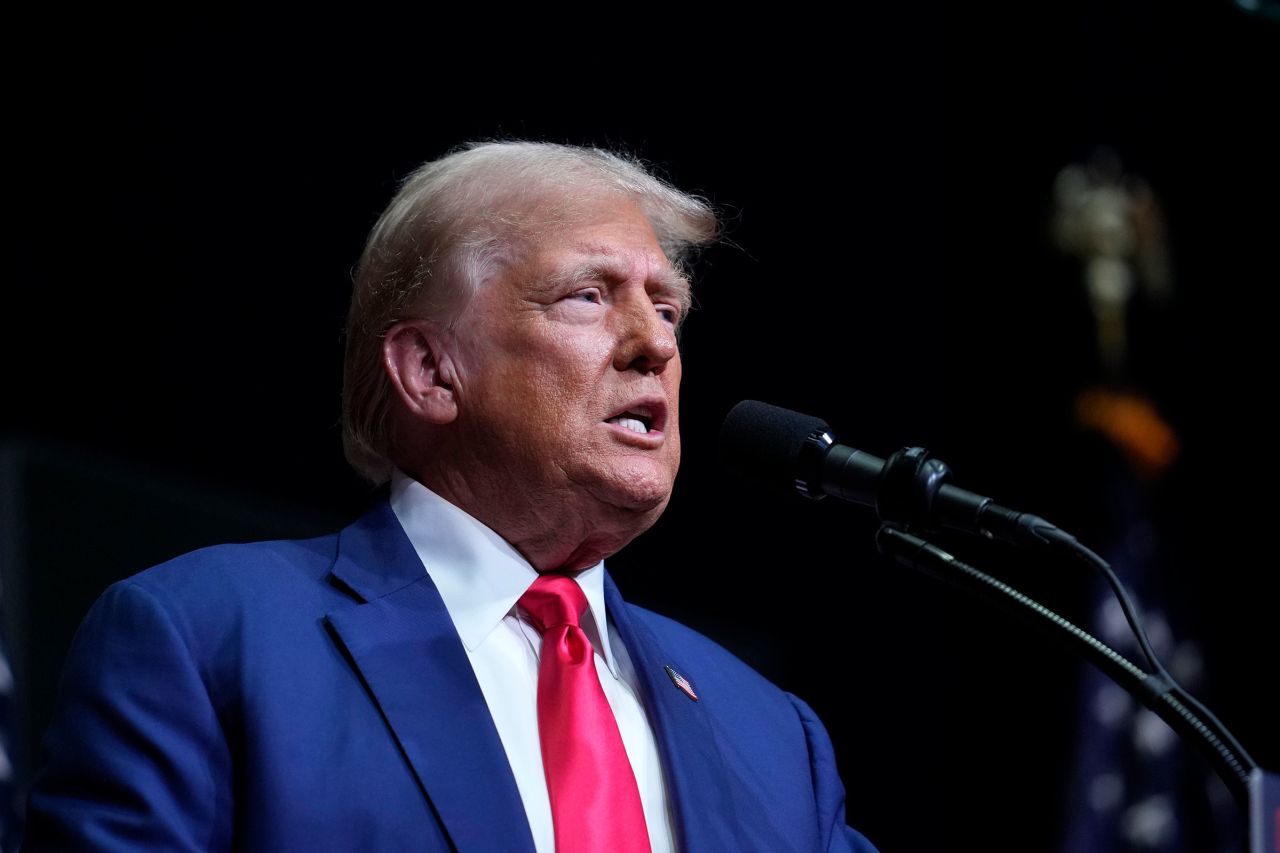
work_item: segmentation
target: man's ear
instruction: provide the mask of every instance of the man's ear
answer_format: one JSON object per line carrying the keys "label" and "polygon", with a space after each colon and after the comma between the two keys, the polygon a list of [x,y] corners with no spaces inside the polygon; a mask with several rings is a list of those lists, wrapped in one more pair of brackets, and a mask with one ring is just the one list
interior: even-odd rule
{"label": "man's ear", "polygon": [[389,378],[399,397],[411,415],[433,424],[447,424],[456,419],[458,413],[457,400],[450,379],[452,375],[451,356],[444,344],[444,337],[438,327],[424,320],[407,320],[394,325],[388,330],[383,343],[383,362]]}

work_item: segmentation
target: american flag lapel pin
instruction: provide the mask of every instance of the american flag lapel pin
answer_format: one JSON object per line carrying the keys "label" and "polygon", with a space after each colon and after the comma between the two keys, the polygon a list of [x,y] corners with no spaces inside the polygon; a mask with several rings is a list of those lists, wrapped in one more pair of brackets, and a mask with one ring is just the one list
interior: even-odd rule
{"label": "american flag lapel pin", "polygon": [[688,680],[669,665],[665,665],[664,669],[674,684],[691,699],[698,702],[698,697]]}

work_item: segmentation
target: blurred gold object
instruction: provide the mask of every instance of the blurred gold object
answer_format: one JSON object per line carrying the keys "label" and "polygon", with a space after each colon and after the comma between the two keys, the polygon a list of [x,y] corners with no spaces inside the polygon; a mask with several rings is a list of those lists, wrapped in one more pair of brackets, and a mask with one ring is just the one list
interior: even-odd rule
{"label": "blurred gold object", "polygon": [[1076,419],[1084,426],[1099,432],[1122,451],[1138,473],[1148,478],[1155,478],[1169,468],[1177,458],[1180,447],[1176,433],[1162,417],[1151,401],[1139,395],[1100,388],[1092,388],[1082,392],[1075,398]]}
{"label": "blurred gold object", "polygon": [[1084,266],[1084,282],[1095,321],[1099,353],[1106,379],[1119,382],[1125,375],[1129,346],[1126,333],[1128,304],[1139,287],[1155,302],[1168,301],[1172,287],[1161,212],[1154,193],[1143,179],[1124,173],[1118,155],[1107,149],[1098,149],[1087,164],[1071,164],[1060,170],[1054,184],[1053,237],[1060,250],[1080,258]]}

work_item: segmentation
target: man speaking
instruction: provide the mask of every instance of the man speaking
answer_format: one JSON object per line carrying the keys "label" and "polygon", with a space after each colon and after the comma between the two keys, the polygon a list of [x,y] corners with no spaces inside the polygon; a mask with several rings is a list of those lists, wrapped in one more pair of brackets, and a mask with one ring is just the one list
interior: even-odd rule
{"label": "man speaking", "polygon": [[844,794],[828,737],[812,712],[701,635],[623,601],[601,562],[652,525],[667,505],[680,460],[678,328],[691,300],[681,259],[718,231],[712,210],[625,159],[597,150],[538,143],[471,145],[411,174],[373,229],[359,266],[348,327],[344,393],[344,444],[354,467],[387,489],[372,511],[333,537],[205,548],[111,587],[89,613],[71,652],[55,719],[46,738],[49,760],[30,797],[29,850],[654,851],[870,851],[868,841],[844,825]]}

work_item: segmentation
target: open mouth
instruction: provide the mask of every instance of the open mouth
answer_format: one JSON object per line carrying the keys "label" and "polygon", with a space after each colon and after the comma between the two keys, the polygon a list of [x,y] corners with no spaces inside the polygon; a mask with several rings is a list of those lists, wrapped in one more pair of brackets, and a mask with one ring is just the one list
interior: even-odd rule
{"label": "open mouth", "polygon": [[606,423],[615,424],[631,432],[644,435],[661,431],[665,414],[665,405],[658,402],[637,402],[630,405],[625,409],[605,419]]}
{"label": "open mouth", "polygon": [[631,431],[641,434],[649,434],[653,420],[638,413],[628,412],[617,416],[607,419],[607,423],[613,423]]}

